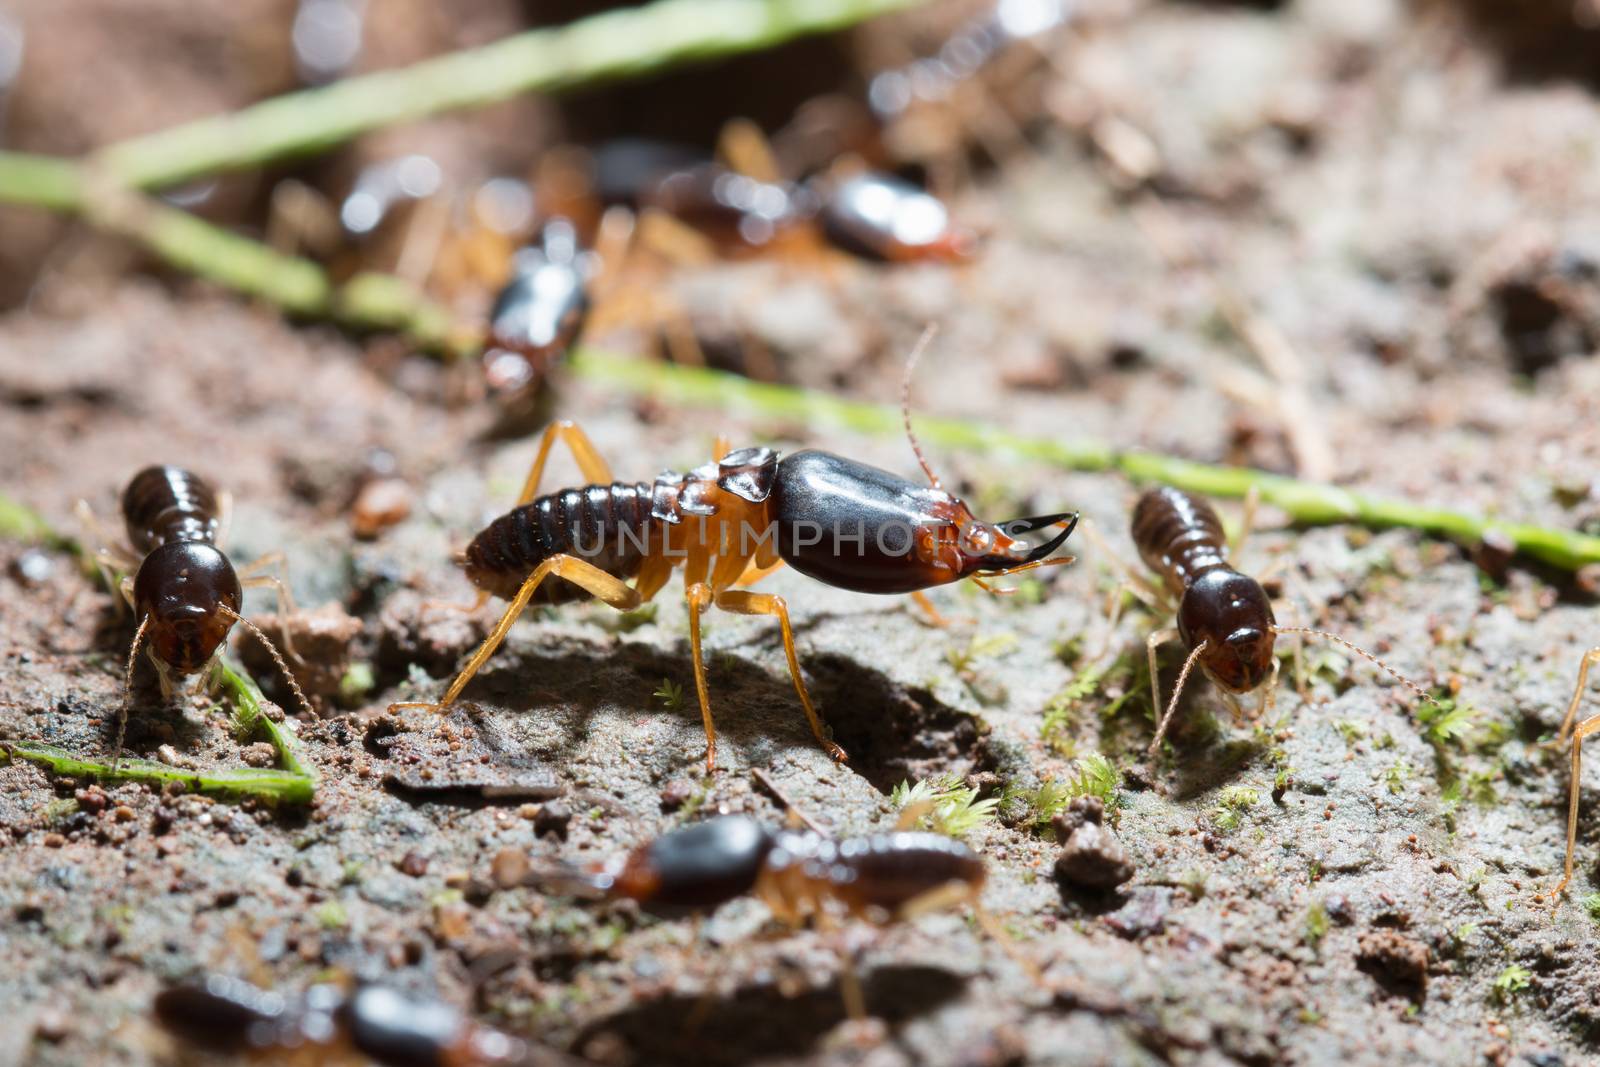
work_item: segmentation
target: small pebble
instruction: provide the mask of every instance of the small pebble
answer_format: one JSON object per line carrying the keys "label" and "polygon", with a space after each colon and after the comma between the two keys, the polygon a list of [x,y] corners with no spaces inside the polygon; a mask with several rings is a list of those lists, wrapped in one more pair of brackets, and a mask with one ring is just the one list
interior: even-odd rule
{"label": "small pebble", "polygon": [[659,800],[662,812],[669,812],[677,810],[694,795],[694,784],[681,778],[670,782],[663,788]]}
{"label": "small pebble", "polygon": [[495,854],[491,862],[491,873],[495,884],[502,889],[509,889],[521,884],[529,869],[529,863],[526,853],[519,849],[508,847],[500,850]]}
{"label": "small pebble", "polygon": [[137,817],[134,809],[125,805],[119,805],[113,812],[114,818],[119,822],[131,822]]}
{"label": "small pebble", "polygon": [[407,852],[398,864],[398,869],[403,873],[412,877],[420,877],[426,874],[428,867],[428,859],[416,852]]}
{"label": "small pebble", "polygon": [[49,1043],[59,1043],[69,1035],[71,1028],[70,1017],[57,1009],[47,1008],[39,1013],[35,1021],[34,1031],[36,1038]]}
{"label": "small pebble", "polygon": [[572,817],[572,813],[569,807],[560,801],[553,801],[543,805],[534,821],[535,832],[541,836],[551,833],[565,841]]}
{"label": "small pebble", "polygon": [[46,834],[43,839],[44,847],[56,849],[62,848],[65,844],[65,839],[61,834],[52,832]]}
{"label": "small pebble", "polygon": [[39,549],[30,549],[25,551],[12,562],[10,569],[14,577],[25,586],[31,588],[37,587],[49,579],[54,570],[55,562],[49,554]]}
{"label": "small pebble", "polygon": [[410,515],[412,508],[412,490],[403,480],[396,478],[381,478],[368,482],[358,493],[351,512],[351,530],[357,538],[367,540],[375,538],[384,530],[402,521]]}
{"label": "small pebble", "polygon": [[246,747],[242,752],[242,759],[249,767],[270,767],[275,765],[277,757],[276,751],[270,743],[260,742]]}

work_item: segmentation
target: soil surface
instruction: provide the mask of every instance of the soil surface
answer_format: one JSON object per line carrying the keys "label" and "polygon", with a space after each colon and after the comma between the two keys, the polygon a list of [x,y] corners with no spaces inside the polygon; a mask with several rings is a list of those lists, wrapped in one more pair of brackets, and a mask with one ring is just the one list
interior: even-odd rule
{"label": "soil surface", "polygon": [[[1534,903],[1561,874],[1569,778],[1565,754],[1551,749],[1582,650],[1597,642],[1592,584],[1403,531],[1297,530],[1266,508],[1238,561],[1269,579],[1281,622],[1332,629],[1471,708],[1459,730],[1423,718],[1409,693],[1336,645],[1310,641],[1262,720],[1237,724],[1210,682],[1191,682],[1169,754],[1153,759],[1143,639],[1171,620],[1133,603],[1109,624],[1115,565],[1094,539],[1073,537],[1078,559],[999,599],[967,585],[933,594],[950,625],[933,628],[907,601],[847,594],[781,571],[765,586],[789,599],[810,692],[851,761],[834,765],[809,737],[771,620],[712,614],[706,636],[721,767],[708,779],[678,584],[639,614],[580,604],[531,612],[445,720],[388,704],[435,697],[494,616],[450,610],[472,596],[451,555],[516,497],[536,441],[496,431],[485,406],[458,401],[459,376],[387,338],[353,339],[170,277],[153,277],[77,228],[52,223],[25,263],[8,235],[6,291],[21,302],[0,321],[0,439],[5,491],[74,536],[80,497],[118,537],[117,494],[136,468],[158,461],[192,466],[234,496],[229,553],[241,563],[281,550],[298,605],[325,611],[306,644],[317,715],[288,717],[321,781],[308,812],[61,780],[28,763],[0,766],[0,1062],[148,1064],[185,1055],[151,1020],[151,997],[170,983],[217,970],[291,993],[331,975],[384,980],[596,1063],[1579,1065],[1600,1055],[1600,880],[1593,772],[1580,809],[1577,876],[1561,904]],[[1509,26],[1496,5],[1343,0],[1234,4],[1083,3],[1028,68],[1030,108],[1005,119],[1000,90],[898,132],[896,152],[949,189],[954,212],[988,233],[972,265],[892,267],[765,257],[673,271],[662,283],[705,339],[742,337],[774,378],[892,404],[904,355],[928,320],[943,328],[916,373],[916,409],[1045,435],[1302,473],[1399,498],[1573,529],[1600,527],[1600,113],[1585,5],[1536,4]],[[593,863],[713,811],[783,817],[753,770],[839,835],[892,826],[897,783],[952,774],[1009,803],[966,835],[990,864],[985,904],[1046,977],[1039,982],[958,911],[884,929],[782,933],[752,901],[729,904],[702,926],[494,883],[509,854]],[[6,146],[74,149],[284,88],[271,63],[217,70],[207,42],[245,33],[246,8],[182,4],[189,43],[155,54],[131,46],[163,22],[107,32],[23,3],[28,46]],[[68,554],[0,541],[0,734],[100,756],[111,747],[132,625]],[[558,374],[548,409],[583,424],[624,480],[704,463],[716,435],[787,450],[813,444],[910,474],[907,443],[730,411],[683,410]],[[1122,559],[1135,488],[1117,478],[930,448],[944,482],[992,519],[1079,508]],[[1098,752],[1116,766],[1113,810],[1058,820],[1080,873],[1119,841],[1134,874],[1113,890],[1056,877],[1063,841],[1024,799]],[[200,695],[132,717],[129,751],[214,769],[259,760]],[[847,93],[866,71],[929,48],[969,9],[935,7],[830,42]],[[73,86],[89,64],[202,101],[162,113],[93,107]],[[352,537],[352,501],[378,475],[410,514],[369,541]],[[481,39],[407,24],[388,33],[390,63]],[[839,952],[854,953],[873,1024],[849,1023],[840,996]],[[514,26],[516,5],[477,5],[486,38]],[[51,110],[95,112],[48,141]],[[566,119],[579,129],[610,123],[588,99]],[[559,449],[546,485],[579,480]],[[270,591],[250,592],[252,616],[276,609]],[[292,711],[267,662],[255,674]],[[1163,693],[1182,658],[1166,649]]]}

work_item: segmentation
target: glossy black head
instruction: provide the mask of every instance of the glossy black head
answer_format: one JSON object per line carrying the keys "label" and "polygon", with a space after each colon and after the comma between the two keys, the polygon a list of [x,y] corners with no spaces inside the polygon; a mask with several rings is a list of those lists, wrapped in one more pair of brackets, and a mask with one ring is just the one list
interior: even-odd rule
{"label": "glossy black head", "polygon": [[520,253],[513,278],[500,293],[491,312],[489,338],[483,358],[484,375],[491,392],[498,397],[512,396],[535,385],[552,363],[563,357],[581,331],[590,306],[586,278],[579,264],[553,257],[543,248],[529,248]]}
{"label": "glossy black head", "polygon": [[355,1048],[376,1062],[397,1067],[432,1067],[449,1062],[449,1052],[465,1038],[467,1027],[461,1014],[443,1002],[417,1000],[388,987],[369,985],[361,988],[345,1002],[340,1014]]}
{"label": "glossy black head", "polygon": [[284,1023],[288,1007],[282,995],[263,990],[241,979],[220,975],[210,975],[200,983],[169,988],[155,996],[154,1013],[163,1027],[186,1040],[214,1051],[236,1053],[265,1043]]}
{"label": "glossy black head", "polygon": [[723,816],[671,832],[631,853],[615,879],[613,891],[641,902],[651,910],[666,914],[708,910],[750,891],[775,840],[772,832],[755,819],[744,816]]}
{"label": "glossy black head", "polygon": [[153,549],[145,558],[134,581],[135,615],[148,621],[146,641],[157,660],[179,676],[192,675],[203,668],[226,639],[242,606],[242,586],[228,558],[212,544],[194,541],[172,541]]}
{"label": "glossy black head", "polygon": [[893,594],[911,592],[1043,559],[1064,541],[1072,526],[1039,544],[1029,544],[1024,535],[1061,523],[1076,523],[1075,514],[1046,516],[997,525],[977,521],[963,502],[940,489],[912,482],[898,475],[829,453],[807,450],[781,459],[771,495],[779,555],[798,571],[835,587],[870,593]]}
{"label": "glossy black head", "polygon": [[1266,592],[1256,580],[1231,569],[1221,568],[1202,573],[1189,585],[1180,602],[1177,624],[1184,643],[1191,649],[1206,640],[1207,648],[1200,658],[1201,667],[1217,684],[1234,693],[1250,693],[1269,679],[1273,662],[1275,618]]}

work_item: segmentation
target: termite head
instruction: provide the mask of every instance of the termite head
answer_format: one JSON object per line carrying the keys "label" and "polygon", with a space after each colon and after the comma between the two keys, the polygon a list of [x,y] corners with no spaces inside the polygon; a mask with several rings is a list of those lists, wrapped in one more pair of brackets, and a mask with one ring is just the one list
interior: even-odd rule
{"label": "termite head", "polygon": [[242,588],[235,571],[225,555],[212,544],[195,541],[169,541],[148,553],[134,581],[135,614],[148,621],[148,645],[158,664],[179,677],[195,674],[205,667],[228,636],[242,606]]}
{"label": "termite head", "polygon": [[[1000,524],[989,524],[971,517],[964,504],[957,503],[967,520],[955,530],[956,565],[962,577],[981,576],[987,573],[1008,571],[1044,561],[1068,539],[1080,519],[1077,512],[1014,519]],[[1060,532],[1052,536],[1029,539],[1025,535],[1047,531],[1060,526]]]}
{"label": "termite head", "polygon": [[[904,593],[1040,563],[1066,540],[1078,516],[1067,513],[989,524],[977,519],[963,502],[937,486],[922,486],[892,473],[829,453],[808,450],[786,456],[779,464],[771,493],[779,554],[796,570],[833,586],[868,593]],[[1058,525],[1064,530],[1037,543],[1026,535]]]}
{"label": "termite head", "polygon": [[721,816],[665,835],[629,854],[611,874],[600,877],[609,893],[636,900],[653,911],[669,915],[710,909],[750,891],[774,843],[774,836],[763,824],[747,816]]}
{"label": "termite head", "polygon": [[1204,640],[1206,649],[1200,658],[1200,667],[1216,684],[1236,695],[1254,691],[1270,679],[1274,658],[1275,620],[1269,599],[1258,581],[1230,569],[1216,569],[1198,576],[1183,594],[1177,616],[1179,632],[1185,644],[1193,650]]}

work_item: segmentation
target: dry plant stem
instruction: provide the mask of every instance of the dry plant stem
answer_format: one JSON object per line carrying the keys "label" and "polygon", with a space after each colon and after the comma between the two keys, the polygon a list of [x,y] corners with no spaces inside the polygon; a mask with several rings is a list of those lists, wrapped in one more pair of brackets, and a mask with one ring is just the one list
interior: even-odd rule
{"label": "dry plant stem", "polygon": [[[363,133],[447,111],[490,104],[530,91],[553,92],[609,81],[640,77],[684,64],[771,47],[795,38],[830,31],[916,4],[920,0],[661,0],[647,6],[610,11],[555,28],[528,31],[479,48],[460,51],[398,69],[346,79],[327,87],[286,94],[236,112],[203,119],[108,146],[96,154],[97,166],[120,184],[133,188],[157,188],[226,170],[249,168],[282,158],[323,151]],[[19,158],[0,153],[0,194],[34,191],[28,202],[64,209],[74,206],[69,184],[28,172],[62,162],[35,157],[18,171]],[[41,187],[54,202],[38,199]]]}

